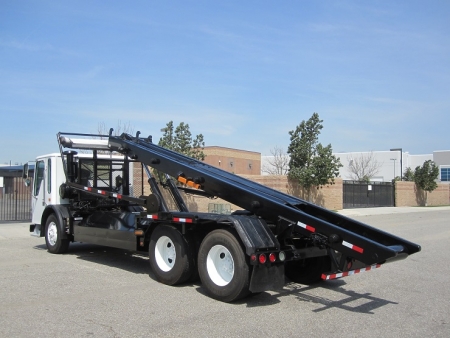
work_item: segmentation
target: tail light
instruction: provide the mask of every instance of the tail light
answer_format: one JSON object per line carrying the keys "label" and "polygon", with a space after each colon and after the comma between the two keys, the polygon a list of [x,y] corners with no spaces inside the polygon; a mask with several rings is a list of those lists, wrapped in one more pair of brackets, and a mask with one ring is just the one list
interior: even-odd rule
{"label": "tail light", "polygon": [[273,263],[276,261],[276,255],[274,253],[270,253],[269,256],[269,260],[272,264]]}
{"label": "tail light", "polygon": [[260,254],[259,257],[259,262],[262,264],[266,263],[267,259],[265,254]]}
{"label": "tail light", "polygon": [[275,252],[269,253],[259,253],[261,254],[254,253],[250,255],[250,262],[253,263],[265,264],[266,262],[275,263],[277,262],[277,260],[282,262],[286,260],[286,255],[284,251],[280,251],[279,253]]}

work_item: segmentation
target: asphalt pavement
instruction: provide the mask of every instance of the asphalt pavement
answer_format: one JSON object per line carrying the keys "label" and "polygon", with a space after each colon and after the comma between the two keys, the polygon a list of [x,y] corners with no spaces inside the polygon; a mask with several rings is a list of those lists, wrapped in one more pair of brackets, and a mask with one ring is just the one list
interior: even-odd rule
{"label": "asphalt pavement", "polygon": [[81,243],[72,243],[67,254],[59,255],[47,253],[44,238],[31,237],[28,233],[29,223],[0,223],[0,337],[216,337],[259,337],[325,337],[330,336],[363,337],[450,337],[450,266],[447,262],[450,255],[450,207],[431,207],[427,208],[391,208],[347,209],[338,212],[421,245],[423,250],[398,262],[383,265],[377,270],[309,286],[287,282],[283,289],[261,293],[234,303],[224,303],[208,298],[199,282],[172,287],[158,283],[150,270],[147,257],[122,250]]}

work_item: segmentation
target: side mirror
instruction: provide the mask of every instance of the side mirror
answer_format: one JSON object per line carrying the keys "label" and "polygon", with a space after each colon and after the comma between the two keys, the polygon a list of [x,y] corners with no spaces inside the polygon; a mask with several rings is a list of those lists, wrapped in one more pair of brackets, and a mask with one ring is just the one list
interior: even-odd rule
{"label": "side mirror", "polygon": [[24,163],[23,170],[23,176],[22,174],[23,179],[27,179],[29,176],[29,165],[27,162],[25,165]]}
{"label": "side mirror", "polygon": [[29,167],[29,163],[25,163],[23,167],[23,171],[22,178],[24,179],[24,183],[26,187],[30,186],[31,184],[30,174],[29,172],[30,168]]}

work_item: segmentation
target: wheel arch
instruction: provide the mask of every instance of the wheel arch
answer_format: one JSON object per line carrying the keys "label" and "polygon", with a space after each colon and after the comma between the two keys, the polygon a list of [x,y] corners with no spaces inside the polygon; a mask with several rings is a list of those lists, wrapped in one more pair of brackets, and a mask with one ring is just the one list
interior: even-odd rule
{"label": "wheel arch", "polygon": [[264,220],[252,216],[242,215],[231,215],[219,221],[219,224],[224,225],[228,223],[230,225],[222,228],[226,230],[231,229],[236,232],[238,241],[244,246],[244,251],[248,256],[257,250],[271,248],[279,249],[280,245],[277,239],[273,234]]}
{"label": "wheel arch", "polygon": [[[70,217],[70,212],[68,206],[62,205],[48,205],[44,211],[41,218],[41,223],[44,228],[48,218],[51,214],[55,215],[58,221],[58,225],[62,239],[71,239],[70,235],[66,233],[65,225],[68,224]],[[41,230],[40,237],[44,237],[46,232]]]}

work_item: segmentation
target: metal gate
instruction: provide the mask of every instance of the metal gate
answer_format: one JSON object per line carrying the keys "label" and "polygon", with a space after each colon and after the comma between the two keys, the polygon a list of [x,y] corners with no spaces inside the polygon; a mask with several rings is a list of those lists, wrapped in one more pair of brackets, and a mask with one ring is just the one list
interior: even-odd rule
{"label": "metal gate", "polygon": [[393,183],[389,182],[372,182],[368,183],[356,181],[343,181],[343,208],[356,208],[379,207],[391,207],[395,206],[395,187]]}
{"label": "metal gate", "polygon": [[26,187],[21,177],[3,177],[3,187],[0,187],[0,221],[24,221],[31,220],[31,186]]}

